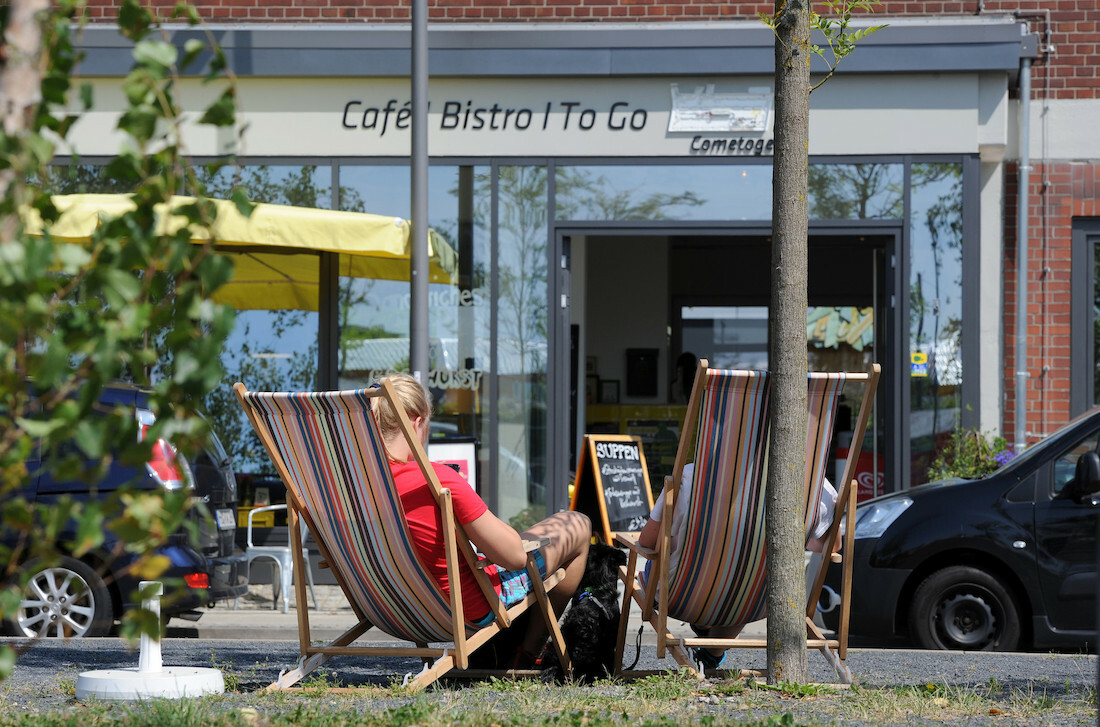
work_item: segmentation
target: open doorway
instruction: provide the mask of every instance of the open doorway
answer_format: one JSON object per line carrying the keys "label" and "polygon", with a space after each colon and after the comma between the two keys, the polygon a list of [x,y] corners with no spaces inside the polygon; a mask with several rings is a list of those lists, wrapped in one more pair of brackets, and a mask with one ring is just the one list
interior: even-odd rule
{"label": "open doorway", "polygon": [[[671,467],[696,359],[706,357],[712,366],[726,368],[767,368],[768,314],[770,295],[770,238],[765,234],[619,235],[603,234],[574,241],[574,323],[578,328],[578,378],[573,413],[580,433],[624,433],[642,437],[652,484],[657,490]],[[890,371],[886,261],[896,238],[892,235],[869,235],[848,232],[810,235],[806,353],[811,371],[865,371],[876,361]],[[885,492],[886,447],[885,406],[878,406],[858,468],[861,499]],[[844,417],[858,402],[843,402],[834,455],[842,468],[849,441],[845,439]],[[880,401],[889,387],[881,386]]]}

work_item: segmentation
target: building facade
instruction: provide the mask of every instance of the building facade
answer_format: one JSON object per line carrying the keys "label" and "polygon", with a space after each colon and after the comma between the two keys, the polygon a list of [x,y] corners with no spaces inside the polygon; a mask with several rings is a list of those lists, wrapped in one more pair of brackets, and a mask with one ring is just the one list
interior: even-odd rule
{"label": "building facade", "polygon": [[[774,36],[755,15],[774,9],[763,3],[469,0],[429,2],[429,219],[440,239],[455,252],[453,266],[430,286],[431,387],[436,397],[439,441],[475,441],[482,494],[505,518],[564,508],[579,438],[587,431],[641,435],[657,486],[683,412],[680,362],[703,357],[722,367],[767,367]],[[960,426],[1014,436],[1023,388],[1023,437],[1032,443],[1099,402],[1096,324],[1100,215],[1096,205],[1100,8],[1073,1],[978,2],[885,2],[867,22],[888,26],[867,38],[811,98],[810,263],[807,348],[811,369],[860,370],[877,361],[885,367],[860,477],[863,495],[919,485],[944,438]],[[195,3],[222,45],[238,79],[244,136],[200,136],[190,143],[199,160],[234,152],[245,166],[240,180],[257,200],[409,217],[410,89],[409,4],[396,2],[234,0]],[[408,365],[409,284],[356,276],[337,255],[312,261],[317,300],[291,304],[258,296],[256,309],[242,311],[226,361],[229,377],[259,389],[361,386],[383,372]],[[117,150],[118,79],[129,69],[129,48],[113,29],[114,3],[89,1],[82,71],[96,86],[97,107],[74,128],[74,150],[83,165],[96,166]],[[183,89],[197,109],[205,91],[188,80]],[[212,175],[210,193],[227,193],[232,180]],[[1018,320],[1020,290],[1026,297],[1025,318]]]}

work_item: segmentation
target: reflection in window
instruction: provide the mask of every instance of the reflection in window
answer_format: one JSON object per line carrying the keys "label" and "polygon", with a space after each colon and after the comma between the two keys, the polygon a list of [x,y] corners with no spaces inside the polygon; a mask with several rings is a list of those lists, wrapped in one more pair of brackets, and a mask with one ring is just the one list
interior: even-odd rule
{"label": "reflection in window", "polygon": [[122,194],[134,192],[134,184],[133,180],[113,178],[109,175],[106,166],[72,163],[51,166],[44,171],[40,179],[29,181],[54,194]]}
{"label": "reflection in window", "polygon": [[[319,257],[310,253],[270,257],[247,256],[237,265],[277,266],[296,293],[292,296],[255,294],[252,307],[238,307],[235,326],[220,357],[225,373],[221,385],[208,396],[206,404],[209,417],[240,474],[270,474],[270,462],[235,398],[231,385],[237,381],[244,382],[249,389],[276,391],[317,389]],[[229,198],[235,189],[244,189],[253,202],[326,209],[331,207],[331,172],[328,167],[259,165],[207,173],[203,180],[210,197]],[[242,501],[251,496],[246,487],[241,493]]]}
{"label": "reflection in window", "polygon": [[956,163],[913,164],[911,181],[910,324],[911,386],[911,484],[927,482],[927,467],[949,435],[959,425],[962,376],[961,353],[962,301],[962,167]]}
{"label": "reflection in window", "polygon": [[499,281],[497,342],[498,347],[497,371],[499,379],[499,428],[497,441],[499,458],[498,516],[518,522],[542,519],[546,501],[545,482],[546,456],[548,290],[547,267],[548,214],[547,201],[547,169],[543,167],[500,167],[498,182],[498,277]]}
{"label": "reflection in window", "polygon": [[1090,241],[1093,252],[1093,275],[1092,279],[1093,291],[1092,325],[1093,329],[1093,374],[1094,378],[1093,395],[1093,405],[1100,405],[1100,243]]}
{"label": "reflection in window", "polygon": [[[487,404],[490,343],[489,254],[488,218],[475,215],[476,208],[489,209],[488,169],[479,167],[434,166],[429,169],[429,222],[433,230],[432,245],[451,250],[453,255],[432,255],[429,289],[429,385],[434,401],[432,440],[438,442],[459,438],[491,441],[485,431],[489,413]],[[338,367],[340,388],[363,387],[392,371],[409,371],[410,280],[408,260],[384,274],[352,277],[343,255],[340,262],[338,314],[340,336]],[[410,207],[408,166],[350,166],[341,168],[341,208],[346,200],[370,199],[370,213],[407,217]],[[479,489],[486,496],[487,452],[478,452]]]}
{"label": "reflection in window", "polygon": [[732,369],[766,370],[768,366],[768,306],[682,306],[680,311],[681,325],[682,350],[692,352],[698,357],[706,358],[712,368]]}
{"label": "reflection in window", "polygon": [[813,164],[808,171],[808,206],[811,219],[849,220],[862,219],[900,219],[903,215],[904,170],[902,164],[863,163],[859,164]]}
{"label": "reflection in window", "polygon": [[1083,440],[1067,450],[1064,454],[1054,461],[1050,495],[1057,496],[1075,479],[1077,462],[1084,454],[1097,451],[1098,442],[1100,434],[1093,432]]}
{"label": "reflection in window", "polygon": [[557,168],[555,176],[555,217],[560,220],[622,221],[665,220],[765,220],[771,217],[772,165],[714,165],[563,166]]}

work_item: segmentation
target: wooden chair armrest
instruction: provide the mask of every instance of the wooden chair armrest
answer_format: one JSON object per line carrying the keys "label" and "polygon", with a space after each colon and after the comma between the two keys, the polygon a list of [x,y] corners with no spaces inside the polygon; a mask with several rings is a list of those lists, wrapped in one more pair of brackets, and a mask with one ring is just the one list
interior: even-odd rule
{"label": "wooden chair armrest", "polygon": [[657,550],[641,546],[637,541],[637,535],[633,533],[616,532],[613,539],[616,545],[620,545],[648,560],[652,560],[657,554]]}
{"label": "wooden chair armrest", "polygon": [[550,543],[550,538],[545,537],[532,540],[523,540],[524,551],[528,553],[547,545]]}
{"label": "wooden chair armrest", "polygon": [[[545,537],[540,539],[522,541],[525,554],[529,553],[541,547],[549,544],[550,539]],[[493,564],[488,558],[482,557],[477,563],[476,568],[483,570]]]}

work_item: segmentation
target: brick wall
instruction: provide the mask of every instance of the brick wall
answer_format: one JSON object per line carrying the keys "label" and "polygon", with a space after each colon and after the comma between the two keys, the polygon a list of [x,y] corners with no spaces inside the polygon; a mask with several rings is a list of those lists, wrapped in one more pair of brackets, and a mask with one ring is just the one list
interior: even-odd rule
{"label": "brick wall", "polygon": [[[1100,217],[1100,162],[1056,162],[1044,164],[1034,163],[1029,179],[1030,199],[1028,238],[1028,357],[1024,367],[1030,374],[1027,384],[1027,431],[1034,433],[1028,440],[1035,441],[1067,421],[1070,414],[1070,369],[1071,239],[1073,218]],[[1011,164],[1007,167],[1004,271],[1005,289],[1005,357],[1004,382],[1008,393],[1005,414],[1004,431],[1013,433],[1018,409],[1014,400],[1016,363],[1017,239],[1018,164]]]}

